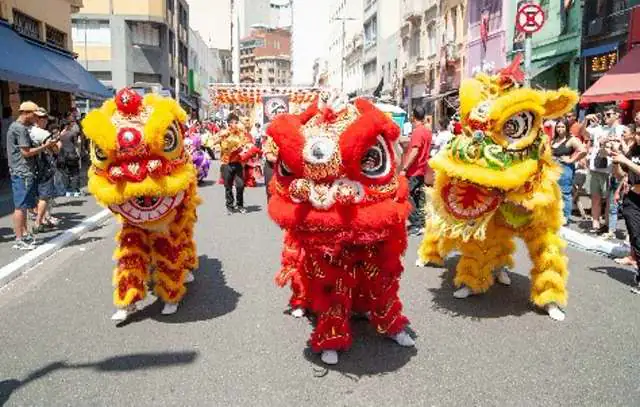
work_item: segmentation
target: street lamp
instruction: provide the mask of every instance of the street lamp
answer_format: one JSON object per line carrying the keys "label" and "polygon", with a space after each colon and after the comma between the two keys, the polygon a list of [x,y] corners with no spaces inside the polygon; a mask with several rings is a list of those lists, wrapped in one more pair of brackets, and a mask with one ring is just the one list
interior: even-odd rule
{"label": "street lamp", "polygon": [[335,21],[342,21],[342,38],[341,61],[341,92],[344,92],[344,62],[345,58],[344,51],[345,53],[346,31],[346,21],[351,21],[356,20],[356,18],[346,17],[335,17],[330,20]]}

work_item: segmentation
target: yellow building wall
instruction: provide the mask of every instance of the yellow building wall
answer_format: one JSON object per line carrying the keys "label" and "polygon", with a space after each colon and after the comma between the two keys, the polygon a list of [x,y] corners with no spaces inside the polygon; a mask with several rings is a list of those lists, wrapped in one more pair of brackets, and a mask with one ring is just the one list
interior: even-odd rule
{"label": "yellow building wall", "polygon": [[74,43],[73,51],[78,55],[77,61],[82,65],[84,60],[95,61],[107,61],[111,60],[111,47],[107,46],[87,46],[85,55],[85,48],[84,44],[80,43]]}
{"label": "yellow building wall", "polygon": [[83,6],[80,10],[80,13],[87,14],[109,14],[110,10],[109,9],[109,0],[83,0]]}
{"label": "yellow building wall", "polygon": [[165,0],[138,0],[134,1],[130,0],[113,0],[113,13],[119,15],[146,15],[163,19],[165,16]]}
{"label": "yellow building wall", "polygon": [[[71,5],[70,0],[0,0],[3,4],[2,11],[3,17],[6,17],[13,24],[13,17],[12,10],[16,9],[65,33],[67,40],[67,48],[71,49]],[[44,25],[41,29],[42,38],[44,41]]]}

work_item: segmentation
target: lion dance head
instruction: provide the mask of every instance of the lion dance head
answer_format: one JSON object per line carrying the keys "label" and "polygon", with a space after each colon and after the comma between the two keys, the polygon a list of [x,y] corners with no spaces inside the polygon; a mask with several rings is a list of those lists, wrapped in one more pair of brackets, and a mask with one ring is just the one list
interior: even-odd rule
{"label": "lion dance head", "polygon": [[396,175],[394,144],[399,136],[399,128],[394,122],[367,100],[359,99],[353,104],[346,104],[337,110],[317,103],[299,115],[281,114],[269,126],[267,132],[278,147],[279,154],[274,177],[270,186],[273,195],[269,204],[269,213],[275,222],[301,240],[322,245],[364,244],[385,240],[398,231],[404,232],[406,218],[411,207],[407,200],[408,190],[406,180]]}
{"label": "lion dance head", "polygon": [[166,229],[176,216],[177,208],[195,193],[195,170],[184,149],[184,126],[187,116],[183,109],[173,100],[153,94],[142,97],[133,90],[125,88],[116,93],[115,98],[104,103],[102,107],[89,113],[83,121],[83,127],[86,135],[91,141],[91,168],[89,172],[88,190],[98,201],[123,218],[127,223],[149,230]]}

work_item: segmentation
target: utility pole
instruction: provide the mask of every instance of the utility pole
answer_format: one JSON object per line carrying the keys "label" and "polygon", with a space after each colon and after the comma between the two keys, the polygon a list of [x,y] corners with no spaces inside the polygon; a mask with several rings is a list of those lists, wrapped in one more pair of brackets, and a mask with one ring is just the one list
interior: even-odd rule
{"label": "utility pole", "polygon": [[174,20],[173,22],[175,34],[174,37],[174,56],[175,78],[175,98],[178,103],[180,103],[180,61],[179,54],[180,56],[179,25],[179,0],[174,0]]}
{"label": "utility pole", "polygon": [[334,21],[342,21],[342,30],[341,53],[341,92],[344,92],[344,67],[345,59],[346,37],[346,21],[351,21],[356,20],[356,18],[346,17],[336,17],[331,19]]}

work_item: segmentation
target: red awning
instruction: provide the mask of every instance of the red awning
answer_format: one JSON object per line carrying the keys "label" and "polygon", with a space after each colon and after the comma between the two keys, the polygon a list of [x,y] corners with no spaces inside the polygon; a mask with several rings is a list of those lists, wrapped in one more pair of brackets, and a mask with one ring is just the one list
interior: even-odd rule
{"label": "red awning", "polygon": [[640,47],[635,47],[621,60],[586,91],[585,91],[580,100],[583,103],[599,103],[623,100],[640,100]]}

